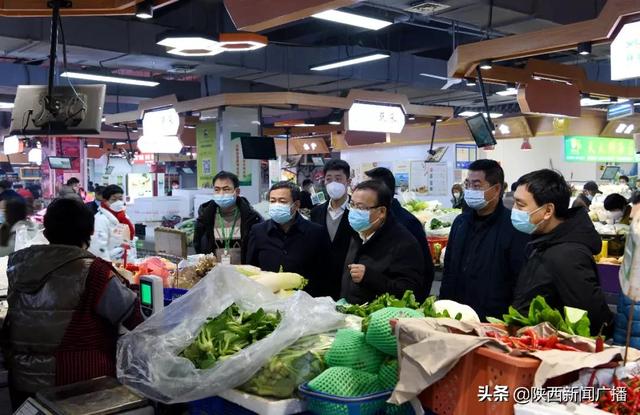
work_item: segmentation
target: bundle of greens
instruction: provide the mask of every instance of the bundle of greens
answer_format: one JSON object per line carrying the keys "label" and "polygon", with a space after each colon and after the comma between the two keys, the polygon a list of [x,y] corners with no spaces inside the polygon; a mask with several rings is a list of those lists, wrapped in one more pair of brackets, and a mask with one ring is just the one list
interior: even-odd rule
{"label": "bundle of greens", "polygon": [[448,228],[452,226],[453,225],[449,222],[442,221],[436,218],[435,218],[431,220],[430,225],[430,229],[433,230]]}
{"label": "bundle of greens", "polygon": [[528,316],[524,316],[512,306],[509,307],[509,313],[504,315],[502,320],[490,317],[486,319],[491,323],[504,324],[512,326],[519,326],[524,327],[531,326],[535,326],[543,322],[547,322],[554,326],[557,330],[573,335],[577,335],[586,337],[590,337],[590,322],[586,311],[570,307],[564,307],[565,314],[564,318],[559,311],[550,307],[542,296],[537,296],[531,301]]}
{"label": "bundle of greens", "polygon": [[326,335],[313,335],[302,338],[291,346],[270,359],[254,377],[238,389],[261,396],[280,398],[290,398],[300,385],[316,377],[326,369],[324,358],[325,354],[332,345],[334,337]]}
{"label": "bundle of greens", "polygon": [[281,320],[281,313],[266,313],[262,308],[253,313],[247,312],[241,312],[237,304],[233,304],[218,316],[208,320],[201,328],[194,342],[181,352],[180,356],[189,359],[199,369],[207,369],[238,352],[244,348],[264,338],[274,331]]}
{"label": "bundle of greens", "polygon": [[420,309],[421,305],[416,300],[415,296],[412,291],[407,290],[399,301],[395,296],[387,293],[380,296],[370,303],[366,303],[361,305],[339,305],[336,310],[345,314],[352,314],[364,318],[377,311],[384,308],[389,307]]}

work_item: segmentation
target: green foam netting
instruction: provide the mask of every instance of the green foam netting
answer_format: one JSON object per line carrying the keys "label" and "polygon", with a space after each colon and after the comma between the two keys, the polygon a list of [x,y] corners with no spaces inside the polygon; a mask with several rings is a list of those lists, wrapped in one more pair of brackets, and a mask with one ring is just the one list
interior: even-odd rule
{"label": "green foam netting", "polygon": [[366,343],[365,338],[365,334],[360,331],[351,329],[342,329],[337,332],[333,345],[325,355],[325,361],[329,367],[346,367],[365,371],[370,373],[377,374],[385,357],[382,353],[372,346]]}
{"label": "green foam netting", "polygon": [[398,406],[390,404],[385,404],[384,409],[384,415],[415,415],[413,408],[410,403],[406,403]]}
{"label": "green foam netting", "polygon": [[[361,403],[356,406],[331,402],[313,399],[311,400],[307,400],[307,407],[308,411],[314,414],[331,415],[351,415],[355,414],[362,415],[378,415],[386,413],[384,399],[371,402]],[[404,415],[406,414],[400,413],[397,415]],[[409,415],[414,415],[413,413]]]}
{"label": "green foam netting", "polygon": [[384,390],[390,390],[395,388],[399,378],[398,371],[398,363],[397,359],[392,359],[384,362],[380,369],[378,376],[379,381]]}
{"label": "green foam netting", "polygon": [[407,308],[386,307],[373,313],[371,316],[366,335],[366,342],[370,345],[387,354],[393,356],[397,356],[397,341],[392,331],[390,324],[390,320],[401,318],[423,318],[424,314],[419,311]]}
{"label": "green foam netting", "polygon": [[331,367],[308,383],[308,387],[313,391],[340,397],[357,397],[377,393],[383,390],[379,383],[377,375],[354,369],[343,367]]}

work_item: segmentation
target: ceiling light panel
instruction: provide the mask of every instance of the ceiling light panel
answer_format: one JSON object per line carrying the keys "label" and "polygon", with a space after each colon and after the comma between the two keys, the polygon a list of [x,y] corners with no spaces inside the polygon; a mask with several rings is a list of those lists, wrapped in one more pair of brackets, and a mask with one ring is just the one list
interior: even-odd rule
{"label": "ceiling light panel", "polygon": [[311,67],[310,70],[317,71],[323,71],[348,66],[379,60],[388,58],[391,56],[387,54],[375,53],[377,54],[363,55],[365,56],[356,57],[334,62],[324,64],[317,66]]}
{"label": "ceiling light panel", "polygon": [[315,18],[338,23],[359,27],[371,30],[379,30],[392,24],[392,22],[351,13],[335,10],[328,10],[311,16]]}

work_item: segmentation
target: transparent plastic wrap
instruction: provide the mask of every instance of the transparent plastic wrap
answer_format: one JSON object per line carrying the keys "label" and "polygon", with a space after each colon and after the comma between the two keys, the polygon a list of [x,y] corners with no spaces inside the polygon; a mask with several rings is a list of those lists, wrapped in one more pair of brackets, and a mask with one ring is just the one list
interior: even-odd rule
{"label": "transparent plastic wrap", "polygon": [[[345,316],[335,310],[335,302],[329,298],[313,298],[304,292],[298,292],[288,299],[280,299],[268,289],[242,275],[230,266],[217,266],[186,294],[119,340],[117,354],[117,375],[120,382],[134,389],[150,399],[169,404],[193,401],[212,396],[245,383],[274,356],[304,336],[332,331],[344,325]],[[272,334],[213,366],[205,370],[196,369],[192,362],[177,355],[194,341],[201,327],[209,317],[215,317],[235,302],[242,310],[253,311],[262,308],[266,311],[280,311],[283,315],[281,322]]]}

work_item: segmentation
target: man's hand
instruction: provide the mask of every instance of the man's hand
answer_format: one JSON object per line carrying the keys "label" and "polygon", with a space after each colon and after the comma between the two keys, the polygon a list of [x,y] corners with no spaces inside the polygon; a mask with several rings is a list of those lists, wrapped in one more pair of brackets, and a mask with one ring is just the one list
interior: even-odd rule
{"label": "man's hand", "polygon": [[364,265],[360,264],[352,264],[348,266],[352,279],[353,283],[358,283],[362,282],[363,279],[366,271],[366,267]]}

